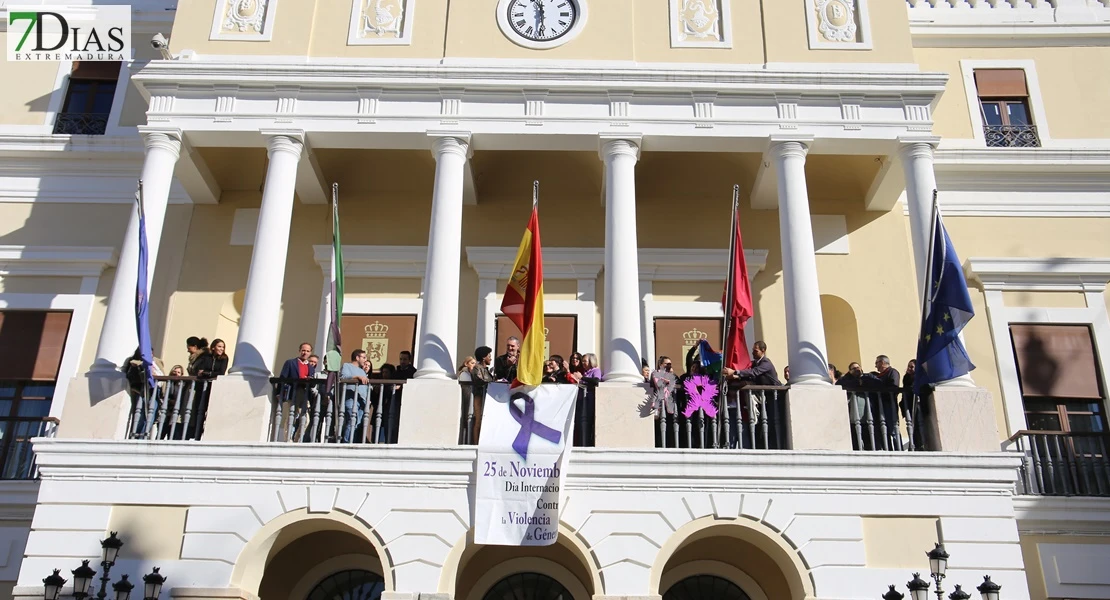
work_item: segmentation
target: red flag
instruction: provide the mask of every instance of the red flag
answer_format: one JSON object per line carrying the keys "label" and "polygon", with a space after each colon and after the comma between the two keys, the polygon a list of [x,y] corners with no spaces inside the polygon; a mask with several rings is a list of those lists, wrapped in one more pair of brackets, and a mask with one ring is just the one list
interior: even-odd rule
{"label": "red flag", "polygon": [[[751,367],[751,360],[744,333],[744,325],[753,315],[752,298],[741,234],[738,208],[734,208],[734,230],[731,244],[730,269],[722,303],[729,325],[724,351],[724,366],[731,369],[746,369]],[[727,305],[731,294],[731,306]]]}

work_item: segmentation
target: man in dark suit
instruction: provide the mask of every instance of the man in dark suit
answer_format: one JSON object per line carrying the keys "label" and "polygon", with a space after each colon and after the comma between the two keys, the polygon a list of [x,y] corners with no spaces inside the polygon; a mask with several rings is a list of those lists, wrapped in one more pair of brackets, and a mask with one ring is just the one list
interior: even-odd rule
{"label": "man in dark suit", "polygon": [[305,342],[300,345],[298,356],[287,360],[281,369],[279,377],[283,379],[307,379],[315,376],[315,366],[310,363],[309,358],[312,354],[313,347],[310,343]]}
{"label": "man in dark suit", "polygon": [[[285,384],[284,389],[284,401],[292,403],[295,410],[295,415],[286,425],[288,441],[301,441],[305,434],[307,421],[308,408],[320,394],[316,387],[305,385],[293,385]],[[285,361],[279,375],[282,380],[307,380],[315,377],[316,367],[309,361],[313,349],[310,343],[305,342],[300,345],[298,356]],[[284,415],[285,409],[283,405],[282,410]]]}

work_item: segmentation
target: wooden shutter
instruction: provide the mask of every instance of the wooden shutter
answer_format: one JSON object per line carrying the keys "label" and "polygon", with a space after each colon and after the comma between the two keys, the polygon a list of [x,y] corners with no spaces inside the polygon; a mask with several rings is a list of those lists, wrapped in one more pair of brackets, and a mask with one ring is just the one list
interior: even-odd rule
{"label": "wooden shutter", "polygon": [[1023,396],[1086,399],[1101,399],[1099,378],[1090,328],[1085,325],[1011,325],[1010,330],[1018,367]]}
{"label": "wooden shutter", "polygon": [[382,315],[362,314],[358,315],[344,314],[341,319],[343,362],[349,361],[352,350],[360,348],[368,352],[368,358],[376,370],[386,363],[398,366],[400,359],[400,352],[405,351],[413,352],[416,332],[416,315]]}
{"label": "wooden shutter", "polygon": [[70,77],[72,79],[114,81],[118,80],[121,68],[121,62],[99,61],[78,61],[73,63]]}
{"label": "wooden shutter", "polygon": [[70,323],[71,314],[67,312],[27,311],[1,311],[0,316],[0,379],[50,381],[56,380],[62,357]]}
{"label": "wooden shutter", "polygon": [[[544,314],[544,322],[547,329],[546,344],[547,350],[545,358],[555,355],[563,356],[565,362],[576,349],[577,316],[557,316]],[[496,346],[493,351],[495,355],[503,354],[506,342],[509,337],[523,338],[521,332],[509,318],[503,315],[499,315],[496,320]]]}
{"label": "wooden shutter", "polygon": [[985,70],[975,70],[974,73],[978,96],[982,98],[1003,97],[1027,97],[1028,95],[1024,69],[987,69]]}
{"label": "wooden shutter", "polygon": [[[676,373],[681,374],[685,373],[685,357],[690,348],[703,338],[707,340],[714,350],[720,352],[723,324],[723,320],[715,318],[688,319],[674,318],[656,318],[655,323],[656,356],[668,356],[672,361]],[[646,357],[650,365],[654,370],[657,361],[657,357]]]}

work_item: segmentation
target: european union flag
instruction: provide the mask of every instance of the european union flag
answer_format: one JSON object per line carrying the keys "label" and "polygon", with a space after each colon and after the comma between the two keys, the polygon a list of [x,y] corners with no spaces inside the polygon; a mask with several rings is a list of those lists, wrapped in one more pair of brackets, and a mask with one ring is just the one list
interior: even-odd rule
{"label": "european union flag", "polygon": [[961,264],[942,222],[939,211],[935,211],[932,250],[928,263],[929,278],[926,284],[924,307],[916,361],[917,365],[914,383],[915,392],[923,387],[965,375],[975,369],[958,334],[975,314]]}
{"label": "european union flag", "polygon": [[710,374],[717,374],[721,371],[723,355],[713,350],[707,340],[701,339],[697,347],[701,366]]}
{"label": "european union flag", "polygon": [[140,180],[137,196],[139,222],[138,231],[139,239],[138,272],[136,286],[136,319],[139,347],[149,391],[155,389],[151,335],[150,331],[148,309],[148,249],[142,193],[142,183]]}

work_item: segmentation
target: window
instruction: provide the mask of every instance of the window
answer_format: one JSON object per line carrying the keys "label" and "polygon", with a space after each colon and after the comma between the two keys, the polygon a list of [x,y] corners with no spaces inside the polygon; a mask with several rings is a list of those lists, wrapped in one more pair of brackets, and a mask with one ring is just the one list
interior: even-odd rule
{"label": "window", "polygon": [[382,577],[374,573],[363,570],[347,570],[332,575],[323,580],[314,588],[309,593],[306,600],[379,600],[384,589],[384,581]]}
{"label": "window", "polygon": [[54,134],[102,135],[105,133],[113,101],[121,64],[117,62],[93,61],[80,61],[74,63],[69,82],[63,107],[56,120]]}
{"label": "window", "polygon": [[673,585],[663,596],[663,600],[749,600],[749,596],[739,587],[731,582],[720,577],[709,575],[696,575],[685,579]]}
{"label": "window", "polygon": [[1098,371],[1090,328],[1085,325],[1011,325],[1010,331],[1018,366],[1020,384],[1028,428],[1032,430],[1084,433],[1101,433],[1107,431],[1105,413],[1103,409],[1104,394]]}
{"label": "window", "polygon": [[69,311],[0,311],[0,479],[26,479],[35,476],[34,460],[29,439],[44,435],[48,427],[48,418],[71,318]]}
{"label": "window", "polygon": [[518,573],[505,578],[493,586],[484,596],[482,600],[574,600],[572,594],[561,584],[551,577],[537,573]]}
{"label": "window", "polygon": [[989,147],[1040,147],[1035,125],[1032,121],[1024,69],[980,69],[974,71],[975,80],[983,123],[986,142]]}

